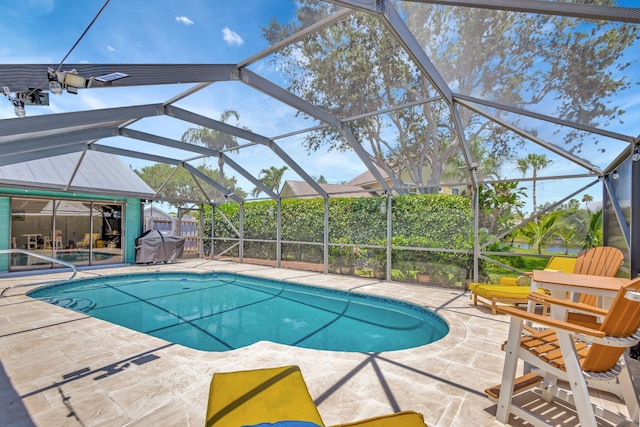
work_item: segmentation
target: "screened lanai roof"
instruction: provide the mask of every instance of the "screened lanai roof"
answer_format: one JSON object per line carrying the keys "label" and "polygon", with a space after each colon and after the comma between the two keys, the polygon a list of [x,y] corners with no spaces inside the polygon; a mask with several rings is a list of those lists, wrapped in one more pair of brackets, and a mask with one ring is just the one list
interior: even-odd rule
{"label": "screened lanai roof", "polygon": [[[640,115],[639,8],[634,1],[442,0],[263,1],[211,3],[194,1],[122,2],[94,0],[79,4],[18,2],[4,8],[0,35],[11,42],[0,51],[0,83],[6,95],[0,104],[0,166],[90,150],[115,154],[140,172],[163,163],[163,178],[151,184],[158,198],[175,198],[166,182],[184,173],[198,192],[180,196],[186,201],[237,200],[280,197],[279,190],[265,183],[270,168],[284,169],[283,180],[304,182],[320,195],[365,173],[378,181],[380,192],[404,193],[507,180],[522,182],[563,180],[563,186],[550,185],[538,194],[552,202],[584,193],[622,165],[638,146],[638,119]],[[520,169],[517,161],[528,154],[544,155],[552,166],[541,172]],[[25,103],[25,117],[14,117],[14,104]],[[60,84],[63,92],[57,97],[49,88]]]}

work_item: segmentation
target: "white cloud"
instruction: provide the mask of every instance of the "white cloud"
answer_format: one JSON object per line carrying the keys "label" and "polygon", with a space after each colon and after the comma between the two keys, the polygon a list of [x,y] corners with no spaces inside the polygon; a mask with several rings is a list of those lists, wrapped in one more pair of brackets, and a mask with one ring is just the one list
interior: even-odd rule
{"label": "white cloud", "polygon": [[176,22],[181,23],[185,25],[192,25],[195,23],[187,17],[183,16],[178,16],[174,19],[176,19]]}
{"label": "white cloud", "polygon": [[54,0],[28,0],[27,3],[29,7],[37,11],[38,14],[45,14],[49,13],[54,9],[55,5]]}
{"label": "white cloud", "polygon": [[224,41],[229,45],[234,46],[240,46],[244,44],[244,40],[238,34],[227,27],[225,27],[222,31]]}
{"label": "white cloud", "polygon": [[112,52],[116,51],[116,49],[111,46],[107,45],[106,48],[108,50]]}

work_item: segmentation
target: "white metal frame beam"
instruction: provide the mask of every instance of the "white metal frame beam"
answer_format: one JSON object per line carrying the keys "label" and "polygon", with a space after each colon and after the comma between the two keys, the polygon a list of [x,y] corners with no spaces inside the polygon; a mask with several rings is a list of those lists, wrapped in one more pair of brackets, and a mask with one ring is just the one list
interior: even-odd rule
{"label": "white metal frame beam", "polygon": [[595,127],[550,116],[543,114],[533,112],[493,101],[485,100],[470,96],[457,93],[454,93],[454,99],[462,103],[465,101],[463,105],[469,105],[468,102],[486,106],[492,108],[509,112],[528,117],[579,130],[631,143],[634,142],[634,137],[631,136],[609,131]]}
{"label": "white metal frame beam", "polygon": [[24,154],[45,149],[49,150],[49,156],[57,156],[56,150],[60,147],[71,145],[77,146],[81,142],[87,143],[92,140],[97,139],[106,138],[117,135],[118,130],[115,126],[98,128],[48,136],[37,137],[35,138],[17,141],[9,141],[0,143],[0,158],[7,157],[16,154],[22,153]]}
{"label": "white metal frame beam", "polygon": [[[79,75],[89,79],[91,88],[118,87],[196,83],[226,81],[233,80],[238,66],[231,64],[65,64],[61,71],[75,69]],[[57,68],[57,65],[49,64],[0,64],[0,76],[2,76],[2,86],[8,86],[12,92],[19,91],[26,91],[32,88],[49,89],[43,85],[48,84],[47,72],[48,68]],[[108,82],[102,82],[91,78],[116,72],[127,73],[128,77]]]}
{"label": "white metal frame beam", "polygon": [[[247,70],[241,70],[240,79],[248,85],[304,113],[336,128],[344,135],[347,141],[352,147],[363,163],[374,177],[383,187],[388,188],[386,182],[360,144],[349,130],[340,119],[290,92],[252,72]],[[316,192],[322,187],[315,185]],[[327,194],[323,189],[318,193]]]}
{"label": "white metal frame beam", "polygon": [[180,141],[164,137],[135,130],[124,128],[120,130],[120,135],[127,137],[152,143],[164,146],[198,153],[208,157],[222,157],[226,165],[235,170],[270,197],[276,199],[278,196],[265,186],[262,182],[232,159],[217,150]]}
{"label": "white metal frame beam", "polygon": [[237,202],[241,202],[243,200],[234,194],[229,188],[222,186],[190,165],[182,161],[171,158],[159,156],[151,154],[118,148],[95,144],[90,144],[88,149],[117,155],[145,160],[158,163],[163,163],[183,167],[189,171],[192,175],[196,175],[200,178],[220,191],[227,197],[231,198]]}
{"label": "white metal frame beam", "polygon": [[164,104],[149,104],[129,107],[120,107],[96,110],[23,117],[18,118],[4,119],[0,128],[0,143],[6,141],[13,141],[31,138],[35,136],[53,135],[58,132],[63,133],[88,128],[93,128],[115,124],[121,124],[133,119],[162,115],[164,114]]}
{"label": "white metal frame beam", "polygon": [[0,166],[4,166],[19,163],[51,157],[53,155],[63,155],[82,151],[87,144],[85,141],[73,144],[60,146],[55,149],[55,154],[52,154],[52,152],[49,148],[45,147],[39,150],[27,152],[20,152],[12,155],[0,157]]}
{"label": "white metal frame beam", "polygon": [[502,126],[548,150],[600,176],[603,172],[599,167],[553,144],[543,140],[513,125],[470,104],[463,101],[458,102],[474,112],[485,117],[493,122]]}

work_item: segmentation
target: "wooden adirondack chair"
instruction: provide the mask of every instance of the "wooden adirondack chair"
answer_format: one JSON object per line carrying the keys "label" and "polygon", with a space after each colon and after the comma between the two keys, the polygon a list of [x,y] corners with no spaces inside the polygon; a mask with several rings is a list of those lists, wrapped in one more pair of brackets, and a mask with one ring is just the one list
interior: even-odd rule
{"label": "wooden adirondack chair", "polygon": [[[582,274],[611,277],[614,277],[617,273],[624,260],[623,254],[618,248],[604,246],[589,249],[580,254],[576,260],[576,264],[573,273],[576,274]],[[566,316],[567,321],[589,327],[597,327],[598,316],[583,313],[573,312],[568,312]],[[578,302],[592,306],[597,306],[597,296],[592,294],[586,294],[584,293],[579,295]],[[572,297],[567,293],[567,299]]]}
{"label": "wooden adirondack chair", "polygon": [[[514,403],[514,395],[532,387],[539,387],[542,399],[547,401],[564,400],[575,406],[578,418],[582,427],[596,426],[597,421],[588,389],[590,385],[617,379],[629,413],[628,420],[612,412],[598,409],[599,416],[617,424],[627,421],[640,422],[640,413],[638,401],[627,366],[629,359],[624,353],[627,348],[636,345],[640,340],[640,277],[621,288],[608,311],[563,299],[543,297],[548,304],[554,304],[569,310],[582,310],[597,315],[603,315],[604,319],[597,329],[590,328],[506,306],[497,308],[501,312],[511,315],[509,334],[505,347],[506,356],[501,385],[485,390],[489,397],[497,401],[497,420],[506,424],[511,413],[535,425],[556,425],[554,420],[544,418],[544,414],[536,414],[527,409],[527,405]],[[518,378],[514,378],[519,359],[533,366],[537,370]],[[524,321],[532,322],[546,328],[523,335]],[[556,386],[558,379],[568,381],[571,393]]]}
{"label": "wooden adirondack chair", "polygon": [[[617,273],[624,260],[623,254],[619,249],[606,246],[602,246],[589,249],[578,256],[573,274],[584,274],[601,276],[614,277]],[[580,302],[594,306],[596,305],[596,296],[589,294],[582,294],[580,297]]]}

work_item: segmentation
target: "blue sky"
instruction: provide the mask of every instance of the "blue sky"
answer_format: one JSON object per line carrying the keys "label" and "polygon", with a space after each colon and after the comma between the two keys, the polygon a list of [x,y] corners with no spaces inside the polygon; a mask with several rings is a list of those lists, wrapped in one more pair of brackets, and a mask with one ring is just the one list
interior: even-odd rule
{"label": "blue sky", "polygon": [[[290,17],[294,10],[290,2],[276,2],[265,0],[253,0],[249,2],[234,2],[233,7],[223,6],[220,1],[184,1],[157,0],[152,2],[141,0],[111,0],[87,34],[65,62],[126,63],[162,62],[167,63],[197,62],[202,63],[234,63],[251,55],[268,46],[260,35],[260,25],[267,25],[269,16]],[[0,34],[3,40],[12,40],[12,43],[3,43],[0,52],[3,63],[9,59],[19,62],[59,62],[69,50],[104,4],[105,0],[1,0],[0,4],[3,12],[0,18]]]}
{"label": "blue sky", "polygon": [[[268,47],[261,33],[261,27],[267,26],[271,17],[277,17],[280,22],[287,22],[294,18],[295,6],[292,1],[260,0],[225,2],[218,0],[111,0],[86,35],[66,59],[66,63],[237,63]],[[0,41],[0,63],[59,63],[68,52],[104,4],[105,0],[0,0]],[[217,119],[224,110],[232,108],[240,113],[240,124],[257,133],[272,137],[292,131],[312,126],[314,122],[303,122],[295,116],[295,111],[238,82],[214,83],[200,93],[177,104]],[[27,115],[46,114],[95,108],[162,102],[187,89],[188,85],[80,91],[79,95],[52,96],[50,107],[27,107]],[[311,175],[316,177],[322,174],[332,183],[347,180],[366,170],[354,154],[330,152],[306,153],[297,137],[276,141]],[[238,158],[249,171],[257,176],[262,168],[284,165],[276,156],[264,148],[258,147],[242,151]],[[150,120],[137,123],[134,128],[149,132],[162,128],[162,135],[178,139],[190,125],[172,119],[159,121]],[[636,124],[640,114],[636,89],[626,95],[631,114],[627,115],[625,124],[617,127],[633,134],[639,133]],[[0,98],[0,118],[14,118],[12,105]],[[548,198],[557,199],[556,190],[551,184],[540,184]],[[132,139],[109,139],[109,145],[126,147],[131,145]],[[276,70],[265,68],[256,71],[268,78],[277,77]],[[254,187],[236,174],[242,187],[248,192]],[[137,168],[148,163],[127,159],[127,163]],[[620,5],[638,7],[634,0],[623,0]],[[555,163],[553,174],[560,174],[564,166]],[[288,171],[284,179],[299,179],[295,173]],[[229,167],[224,172],[233,173]]]}

